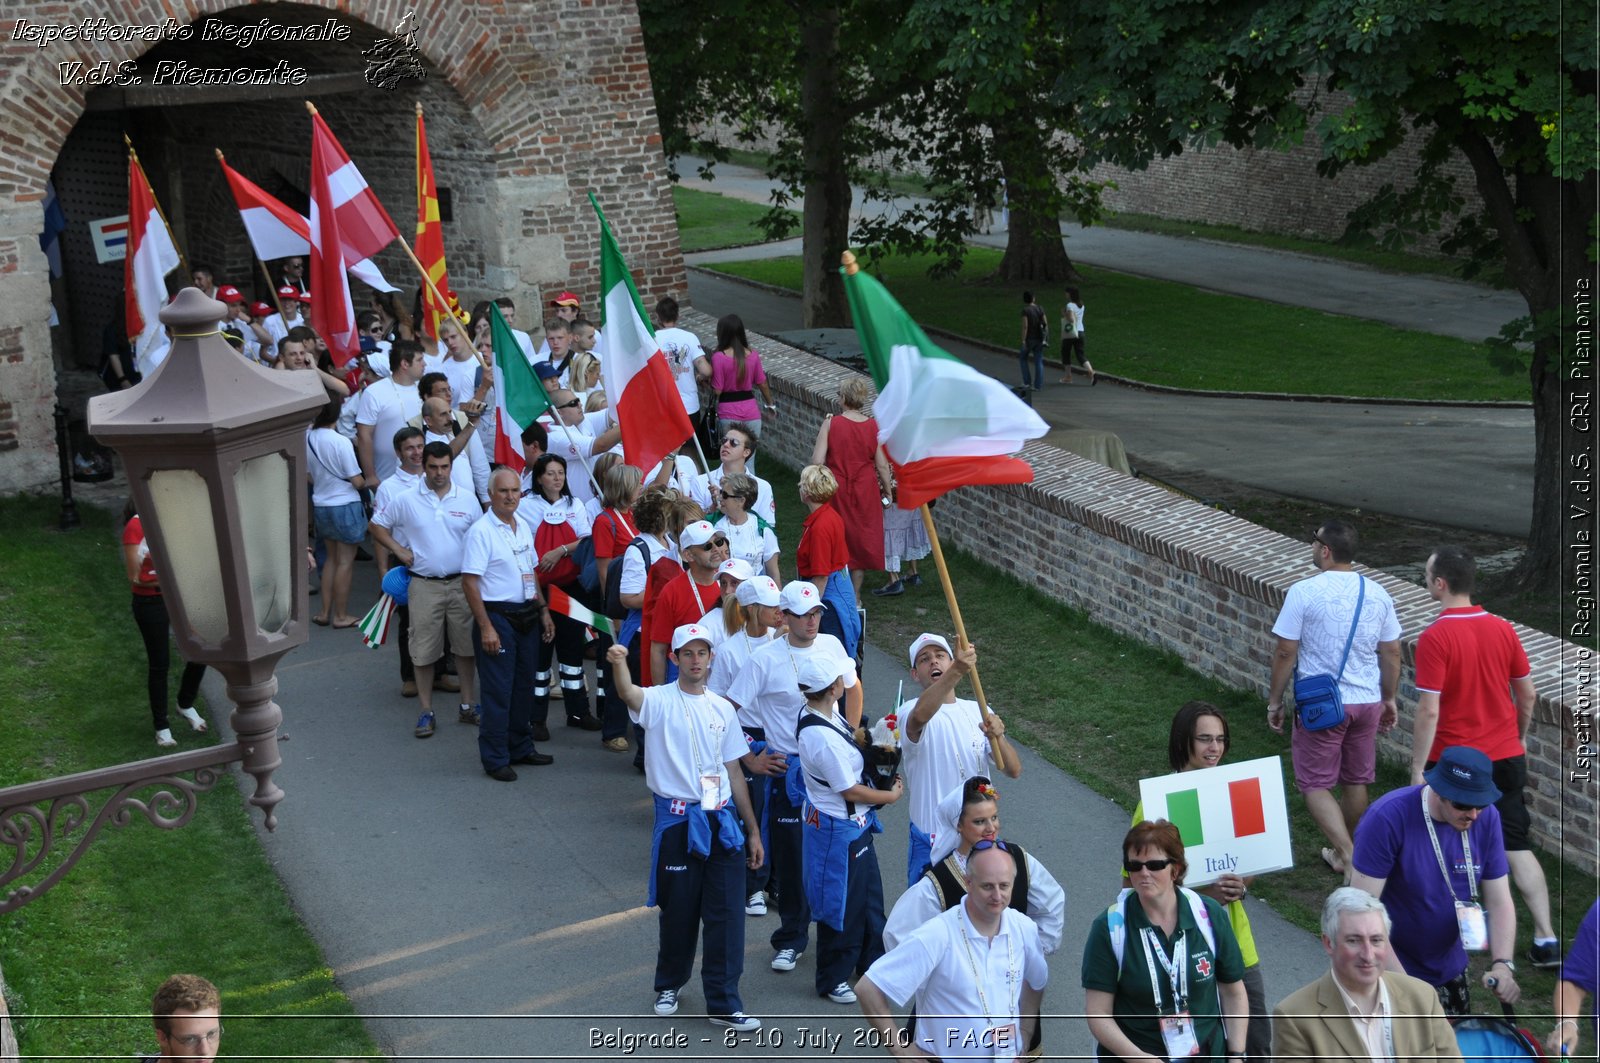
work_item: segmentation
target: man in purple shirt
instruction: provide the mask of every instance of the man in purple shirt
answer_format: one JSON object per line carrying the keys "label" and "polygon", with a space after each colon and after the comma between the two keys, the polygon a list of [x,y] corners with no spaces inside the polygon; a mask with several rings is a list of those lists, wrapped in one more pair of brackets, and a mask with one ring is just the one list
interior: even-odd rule
{"label": "man in purple shirt", "polygon": [[1488,949],[1493,962],[1483,981],[1503,1003],[1515,1004],[1520,994],[1513,961],[1516,921],[1499,818],[1493,804],[1501,795],[1492,780],[1492,764],[1484,754],[1468,746],[1444,748],[1435,766],[1425,774],[1425,784],[1392,791],[1373,803],[1356,830],[1351,884],[1383,900],[1394,921],[1388,966],[1433,984],[1448,1015],[1470,1014],[1467,949]]}

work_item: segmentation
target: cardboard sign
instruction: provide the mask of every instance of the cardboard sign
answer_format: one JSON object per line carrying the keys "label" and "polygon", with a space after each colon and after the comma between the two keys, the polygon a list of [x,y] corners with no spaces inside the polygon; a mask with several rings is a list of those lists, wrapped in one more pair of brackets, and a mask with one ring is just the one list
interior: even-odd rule
{"label": "cardboard sign", "polygon": [[98,264],[125,260],[129,225],[129,215],[123,215],[90,221],[88,225]]}
{"label": "cardboard sign", "polygon": [[1278,757],[1270,757],[1141,780],[1140,787],[1146,820],[1167,819],[1179,829],[1189,866],[1185,886],[1207,885],[1227,873],[1243,876],[1280,870],[1294,866],[1281,764]]}

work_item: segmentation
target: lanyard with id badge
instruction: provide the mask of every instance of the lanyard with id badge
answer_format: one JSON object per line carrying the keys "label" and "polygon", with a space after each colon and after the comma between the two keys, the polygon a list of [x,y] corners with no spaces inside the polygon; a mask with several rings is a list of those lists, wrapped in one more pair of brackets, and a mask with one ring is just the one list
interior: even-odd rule
{"label": "lanyard with id badge", "polygon": [[1469,895],[1469,900],[1465,902],[1456,897],[1450,874],[1437,835],[1433,819],[1428,810],[1428,788],[1424,787],[1419,791],[1425,825],[1442,874],[1453,899],[1460,940],[1466,951],[1484,951],[1489,947],[1485,913],[1478,901],[1478,891],[1470,840],[1468,831],[1460,831]]}
{"label": "lanyard with id badge", "polygon": [[[1187,937],[1179,930],[1171,959],[1165,954],[1153,929],[1146,927],[1140,933],[1159,1023],[1167,1057],[1173,1059],[1199,1055],[1200,1051],[1192,1016],[1188,1011]],[[1166,974],[1172,997],[1171,1013],[1165,1013],[1162,1004],[1161,983],[1156,972],[1157,959]]]}
{"label": "lanyard with id badge", "polygon": [[720,766],[707,768],[701,754],[697,734],[699,723],[688,699],[680,687],[673,685],[682,704],[700,788],[700,807],[706,811],[715,811],[722,806],[720,795],[722,776]]}

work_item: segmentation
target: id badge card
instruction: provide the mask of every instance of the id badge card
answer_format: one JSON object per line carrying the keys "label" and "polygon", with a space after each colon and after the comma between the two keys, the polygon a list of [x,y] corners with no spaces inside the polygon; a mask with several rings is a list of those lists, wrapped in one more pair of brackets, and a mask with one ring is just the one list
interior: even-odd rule
{"label": "id badge card", "polygon": [[701,773],[700,779],[701,793],[700,805],[703,810],[710,811],[716,810],[720,804],[720,798],[721,778],[719,773],[713,772]]}
{"label": "id badge card", "polygon": [[522,572],[521,576],[524,601],[535,601],[538,597],[537,576],[535,572]]}
{"label": "id badge card", "polygon": [[1487,949],[1488,938],[1484,911],[1479,904],[1456,901],[1455,910],[1461,943],[1467,951],[1482,951]]}
{"label": "id badge card", "polygon": [[1168,1059],[1184,1058],[1199,1055],[1199,1047],[1196,1036],[1192,1017],[1186,1010],[1177,1014],[1160,1016],[1160,1027]]}

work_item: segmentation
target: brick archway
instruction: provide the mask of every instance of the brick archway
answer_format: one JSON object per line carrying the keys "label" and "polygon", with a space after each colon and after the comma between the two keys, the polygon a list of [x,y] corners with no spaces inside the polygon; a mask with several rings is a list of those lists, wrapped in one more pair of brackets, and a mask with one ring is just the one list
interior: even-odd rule
{"label": "brick archway", "polygon": [[[304,114],[301,99],[313,97],[407,235],[412,225],[410,100],[421,97],[428,111],[430,143],[441,182],[454,188],[457,232],[445,231],[453,282],[465,299],[512,293],[524,327],[538,323],[537,305],[551,289],[571,285],[591,303],[598,295],[596,232],[586,193],[599,194],[645,294],[684,294],[684,273],[637,14],[633,0],[600,0],[576,9],[532,0],[389,0],[249,5],[199,0],[188,40],[30,40],[14,18],[0,23],[0,393],[0,493],[49,482],[56,470],[50,426],[57,360],[70,364],[91,348],[97,356],[101,323],[71,321],[79,338],[74,351],[52,350],[49,274],[38,244],[45,184],[76,128],[106,111],[106,90],[61,83],[71,63],[145,66],[162,58],[263,67],[275,56],[301,61],[314,80],[310,89],[259,90],[248,106],[252,114]],[[188,143],[204,123],[173,117],[185,108],[179,93],[170,108],[145,108],[142,122],[168,134],[161,150],[140,148],[148,168],[172,166],[170,187],[186,179],[195,187],[170,213],[207,257],[234,257],[235,242],[187,221],[214,214],[220,201],[195,158],[211,146]],[[416,11],[417,41],[430,78],[389,94],[375,87],[321,98],[315,89],[362,45],[384,35],[410,10]],[[335,19],[352,30],[342,53],[323,43],[236,46],[199,39],[210,19],[288,24]],[[286,117],[281,127],[257,119],[256,142],[246,129],[223,149],[258,168],[273,165],[291,185],[308,146]],[[172,27],[165,3],[93,1],[70,6],[71,15],[26,20],[34,27],[88,27],[90,20]],[[413,282],[399,253],[380,262],[397,285]],[[91,221],[68,212],[69,228]],[[452,98],[460,112],[445,118]]]}

